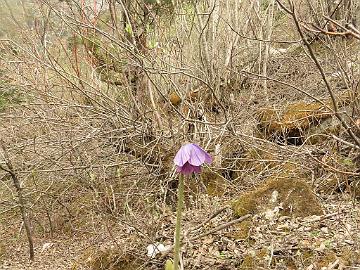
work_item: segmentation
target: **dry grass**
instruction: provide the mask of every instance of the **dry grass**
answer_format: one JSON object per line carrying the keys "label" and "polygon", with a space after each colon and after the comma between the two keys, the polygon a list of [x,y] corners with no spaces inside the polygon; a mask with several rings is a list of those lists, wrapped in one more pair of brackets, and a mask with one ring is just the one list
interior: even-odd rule
{"label": "dry grass", "polygon": [[[330,97],[319,71],[303,45],[292,18],[275,4],[273,18],[269,1],[258,6],[256,1],[200,1],[195,7],[191,1],[180,1],[171,14],[162,14],[150,7],[151,16],[143,17],[137,13],[142,7],[130,2],[127,10],[131,16],[132,31],[123,29],[124,16],[118,3],[116,13],[110,15],[105,5],[94,29],[91,19],[83,19],[77,6],[55,1],[41,0],[41,6],[33,5],[36,26],[16,25],[16,37],[10,32],[1,39],[1,69],[10,79],[3,83],[16,89],[22,100],[19,104],[8,104],[5,111],[1,113],[0,136],[21,182],[35,245],[36,261],[30,265],[27,261],[27,249],[17,203],[17,193],[5,171],[0,174],[0,232],[7,245],[0,244],[0,259],[5,269],[162,269],[169,255],[150,259],[146,256],[146,246],[159,242],[171,245],[173,240],[177,181],[171,160],[179,146],[186,141],[198,142],[215,157],[215,162],[199,177],[195,177],[186,183],[186,208],[184,220],[184,261],[187,269],[303,269],[320,269],[339,260],[338,265],[359,267],[357,215],[359,209],[356,186],[359,181],[359,147],[339,123],[335,122],[335,135],[323,126],[308,133],[308,126],[315,128],[312,122],[306,123],[304,145],[289,145],[260,135],[258,115],[266,107],[275,112],[314,102],[328,104]],[[246,226],[232,226],[196,240],[190,240],[235,218],[228,208],[199,229],[192,231],[194,227],[244,193],[255,189],[267,179],[290,170],[296,179],[300,176],[309,183],[326,213],[318,219],[308,221],[293,217],[266,219],[262,213],[257,213]],[[350,101],[340,113],[358,138],[360,133],[356,123],[360,116],[358,102],[360,62],[357,39],[315,34],[304,30],[337,98],[350,92]],[[309,28],[313,22],[326,23],[321,14],[328,14],[322,1],[311,1],[313,10],[301,1],[296,1],[299,21]],[[290,126],[305,114],[298,110],[279,132],[285,137]],[[168,99],[171,93],[177,93],[183,102],[173,107]],[[312,143],[309,137],[320,134],[325,139]],[[40,42],[45,24],[47,33],[45,46]],[[142,43],[141,32],[147,37],[147,47]],[[334,116],[331,103],[325,114]],[[6,162],[1,151],[0,164]]]}

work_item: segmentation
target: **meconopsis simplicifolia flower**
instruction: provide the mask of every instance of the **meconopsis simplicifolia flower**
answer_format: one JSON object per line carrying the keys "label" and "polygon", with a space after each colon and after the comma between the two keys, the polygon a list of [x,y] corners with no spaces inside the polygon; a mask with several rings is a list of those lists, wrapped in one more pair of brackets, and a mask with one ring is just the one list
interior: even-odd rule
{"label": "meconopsis simplicifolia flower", "polygon": [[174,159],[174,162],[177,167],[177,172],[185,175],[189,175],[193,173],[201,173],[201,166],[205,163],[210,164],[212,161],[212,157],[198,145],[191,143],[187,144],[183,145],[177,153]]}

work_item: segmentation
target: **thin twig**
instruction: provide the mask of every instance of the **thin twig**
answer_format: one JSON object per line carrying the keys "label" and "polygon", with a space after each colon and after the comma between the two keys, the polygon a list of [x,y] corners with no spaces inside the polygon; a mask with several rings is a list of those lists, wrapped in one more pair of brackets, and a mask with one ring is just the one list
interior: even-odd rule
{"label": "thin twig", "polygon": [[338,104],[337,103],[335,94],[332,89],[330,85],[323,69],[314,53],[312,48],[310,44],[305,37],[300,25],[299,21],[297,17],[293,3],[290,0],[290,9],[286,8],[280,1],[281,0],[276,0],[278,4],[292,16],[297,29],[303,41],[303,42],[307,48],[311,58],[314,62],[325,84],[327,90],[331,98],[334,112],[335,115],[338,119],[343,127],[358,146],[360,146],[360,140],[353,132],[341,115],[338,108]]}
{"label": "thin twig", "polygon": [[188,231],[195,231],[199,229],[209,222],[209,221],[217,216],[224,211],[230,207],[228,206],[224,206],[226,207],[221,208],[218,210],[207,219],[199,225],[194,228],[193,228]]}
{"label": "thin twig", "polygon": [[221,225],[209,231],[194,237],[190,238],[189,241],[193,241],[201,238],[214,233],[221,230],[225,229],[235,224],[239,223],[248,218],[252,216],[249,214],[248,214],[236,219],[231,221],[227,223]]}
{"label": "thin twig", "polygon": [[28,219],[25,207],[25,199],[24,199],[22,190],[20,182],[16,173],[13,166],[3,141],[0,141],[1,148],[2,148],[5,159],[6,169],[4,166],[0,165],[0,169],[5,171],[5,172],[9,173],[13,181],[13,183],[17,192],[18,198],[18,205],[22,218],[26,233],[28,241],[29,247],[29,251],[30,261],[34,260],[34,247],[31,229],[30,228],[30,223]]}
{"label": "thin twig", "polygon": [[[249,214],[248,214],[236,219],[231,221],[227,223],[221,225],[207,232],[194,237],[188,239],[188,241],[194,241],[199,239],[208,235],[216,232],[227,228],[235,224],[239,223],[248,218],[252,216]],[[174,246],[173,244],[170,248],[161,255],[161,258],[164,258],[173,250]]]}

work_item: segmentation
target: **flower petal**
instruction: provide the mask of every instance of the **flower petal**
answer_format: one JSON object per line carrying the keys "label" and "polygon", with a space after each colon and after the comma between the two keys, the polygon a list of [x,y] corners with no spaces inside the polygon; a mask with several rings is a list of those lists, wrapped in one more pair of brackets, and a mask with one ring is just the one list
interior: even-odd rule
{"label": "flower petal", "polygon": [[183,165],[185,166],[179,167],[181,166],[177,166],[177,172],[181,173],[185,175],[189,175],[193,173],[193,172],[198,173],[202,172],[201,171],[201,167],[199,166],[194,166],[190,164],[188,162]]}
{"label": "flower petal", "polygon": [[199,146],[197,144],[189,143],[184,145],[183,145],[177,153],[174,159],[174,162],[177,166],[182,167],[188,162],[190,165],[195,166],[200,166],[204,163],[208,163],[208,164],[212,162],[212,157],[205,151]]}
{"label": "flower petal", "polygon": [[205,153],[205,163],[210,164],[212,162],[213,158],[206,152]]}
{"label": "flower petal", "polygon": [[209,164],[211,163],[213,159],[210,155],[211,154],[209,154],[199,146],[195,144],[193,145],[197,148],[198,148],[204,153],[205,157],[204,162],[208,164]]}
{"label": "flower petal", "polygon": [[191,165],[197,166],[201,166],[204,163],[205,159],[205,154],[201,151],[195,148],[193,148],[188,161]]}
{"label": "flower petal", "polygon": [[190,155],[189,163],[195,166],[199,166],[203,164],[204,162],[209,163],[213,162],[212,161],[212,159],[210,155],[206,152],[199,146],[196,144],[192,144],[192,151]]}
{"label": "flower petal", "polygon": [[201,173],[201,166],[193,166],[193,169],[194,173]]}
{"label": "flower petal", "polygon": [[177,153],[174,159],[174,163],[178,166],[182,167],[190,158],[190,152],[187,146],[187,144],[185,145],[183,145]]}

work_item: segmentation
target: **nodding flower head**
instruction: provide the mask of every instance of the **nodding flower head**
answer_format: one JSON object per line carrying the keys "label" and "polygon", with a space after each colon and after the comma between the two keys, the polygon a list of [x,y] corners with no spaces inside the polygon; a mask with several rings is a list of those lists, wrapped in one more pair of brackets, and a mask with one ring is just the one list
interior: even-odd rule
{"label": "nodding flower head", "polygon": [[210,164],[212,161],[212,157],[198,145],[191,143],[187,144],[183,145],[177,153],[174,159],[174,162],[177,167],[177,172],[185,175],[189,175],[193,173],[201,173],[201,165],[205,163]]}

